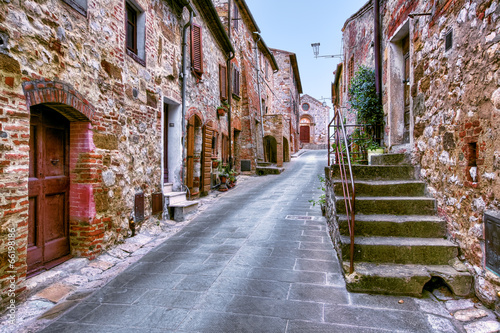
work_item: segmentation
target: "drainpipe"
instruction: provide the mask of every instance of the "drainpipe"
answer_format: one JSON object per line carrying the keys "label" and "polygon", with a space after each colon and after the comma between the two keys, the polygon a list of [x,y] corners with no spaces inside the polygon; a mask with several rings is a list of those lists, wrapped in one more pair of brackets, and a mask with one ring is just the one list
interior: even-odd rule
{"label": "drainpipe", "polygon": [[258,43],[261,39],[260,33],[258,32],[254,32],[254,34],[257,34],[259,38],[258,39],[255,43],[255,57],[256,61],[257,81],[257,85],[259,104],[261,122],[262,146],[263,150],[262,151],[264,156],[263,157],[264,162],[265,160],[265,153],[264,136],[265,138],[264,131],[263,116],[262,107],[262,103],[260,87],[260,65],[258,53]]}
{"label": "drainpipe", "polygon": [[[235,56],[235,54],[230,53],[227,62],[227,73],[228,95],[228,125],[229,147],[229,166],[231,170],[233,168],[232,149],[232,121],[231,123],[232,117],[232,90],[231,79],[232,75],[231,66],[231,61]],[[231,42],[231,32],[232,22],[231,7],[232,1],[228,0],[228,37]]]}
{"label": "drainpipe", "polygon": [[376,92],[380,102],[381,102],[381,73],[380,58],[381,54],[380,33],[380,13],[379,0],[374,0],[374,49],[375,71],[375,78]]}
{"label": "drainpipe", "polygon": [[[182,83],[181,91],[182,107],[182,120],[181,124],[182,128],[182,138],[181,142],[182,146],[182,159],[184,165],[185,155],[184,143],[185,145],[185,134],[186,136],[185,128],[186,120],[185,122],[186,108],[186,84],[188,74],[187,69],[186,61],[187,59],[186,55],[187,43],[187,31],[190,26],[191,28],[193,17],[193,10],[189,3],[187,7],[190,13],[190,17],[188,22],[184,25],[183,29],[182,44],[182,71],[181,75]],[[185,169],[183,164],[181,171],[181,182],[183,186],[185,182]]]}

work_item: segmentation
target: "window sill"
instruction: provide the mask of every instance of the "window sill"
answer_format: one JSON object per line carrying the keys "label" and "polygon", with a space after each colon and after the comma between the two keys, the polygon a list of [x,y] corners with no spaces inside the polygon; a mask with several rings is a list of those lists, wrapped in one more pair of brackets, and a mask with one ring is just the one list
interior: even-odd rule
{"label": "window sill", "polygon": [[130,55],[130,57],[141,65],[145,67],[146,67],[146,62],[137,55],[128,49],[126,49],[126,52],[129,57]]}
{"label": "window sill", "polygon": [[232,95],[233,99],[234,99],[238,101],[242,100],[241,99],[241,97],[240,96],[233,93]]}

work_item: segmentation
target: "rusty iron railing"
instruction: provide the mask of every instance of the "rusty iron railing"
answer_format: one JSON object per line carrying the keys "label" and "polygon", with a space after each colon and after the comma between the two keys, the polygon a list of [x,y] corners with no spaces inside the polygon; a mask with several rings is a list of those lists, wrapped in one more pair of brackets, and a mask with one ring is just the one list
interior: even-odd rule
{"label": "rusty iron railing", "polygon": [[[328,165],[331,166],[331,153],[335,152],[335,163],[339,168],[341,179],[345,206],[348,226],[350,239],[350,263],[349,274],[352,274],[354,270],[354,238],[355,216],[355,186],[353,178],[351,159],[348,138],[342,116],[339,108],[335,108],[333,118],[329,124],[328,129],[328,136],[329,140],[328,147]],[[331,133],[331,128],[335,128],[334,133]],[[332,136],[335,142],[332,144]]]}

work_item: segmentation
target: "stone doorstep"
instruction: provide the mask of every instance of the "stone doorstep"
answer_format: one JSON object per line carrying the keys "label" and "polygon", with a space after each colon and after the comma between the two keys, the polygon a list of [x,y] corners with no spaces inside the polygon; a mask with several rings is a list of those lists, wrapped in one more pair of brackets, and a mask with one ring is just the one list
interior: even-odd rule
{"label": "stone doorstep", "polygon": [[355,263],[354,273],[349,275],[347,273],[349,269],[349,262],[344,261],[343,264],[346,280],[346,284],[349,291],[358,292],[373,292],[385,294],[400,295],[405,295],[421,297],[424,285],[433,277],[441,277],[450,287],[455,295],[462,297],[468,297],[472,295],[473,291],[473,279],[470,273],[456,271],[453,267],[445,265],[419,265],[397,264],[378,264],[361,262]]}
{"label": "stone doorstep", "polygon": [[76,287],[64,284],[59,282],[49,286],[36,294],[35,293],[35,298],[48,300],[54,303],[58,303],[62,299],[69,295],[73,291],[77,288]]}

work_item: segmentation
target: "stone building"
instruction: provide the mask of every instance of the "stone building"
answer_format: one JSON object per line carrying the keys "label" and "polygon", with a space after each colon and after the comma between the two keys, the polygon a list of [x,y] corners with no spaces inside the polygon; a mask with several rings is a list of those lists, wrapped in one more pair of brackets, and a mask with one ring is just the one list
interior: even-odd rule
{"label": "stone building", "polygon": [[301,104],[300,109],[300,147],[308,149],[326,149],[328,144],[328,134],[327,127],[329,122],[330,112],[330,107],[322,105],[324,104],[309,95],[305,94],[302,95],[300,100]]}
{"label": "stone building", "polygon": [[[16,297],[22,297],[23,283],[27,276],[52,267],[72,256],[94,257],[129,234],[129,221],[132,216],[138,224],[143,220],[161,218],[163,192],[180,191],[187,185],[193,194],[205,192],[210,189],[211,158],[223,144],[221,137],[229,135],[226,116],[218,116],[217,109],[225,98],[223,67],[235,52],[211,1],[194,0],[191,7],[187,1],[150,2],[139,0],[89,2],[49,0],[44,2],[1,2],[0,7],[0,169],[0,205],[1,251],[0,282],[3,302],[7,301],[11,281],[15,281]],[[15,263],[9,267],[9,257],[15,253]]]}
{"label": "stone building", "polygon": [[273,85],[274,75],[279,69],[273,54],[267,46],[260,34],[260,30],[247,5],[244,0],[214,0],[215,5],[224,24],[235,50],[235,54],[231,61],[230,80],[230,89],[229,99],[231,107],[230,112],[232,132],[230,144],[232,148],[233,164],[236,171],[245,173],[254,174],[257,166],[257,162],[264,159],[264,149],[263,145],[264,133],[264,116],[273,103]]}
{"label": "stone building", "polygon": [[[266,132],[268,151],[272,153],[276,150],[276,162],[278,166],[282,165],[283,161],[289,161],[291,155],[299,150],[299,116],[300,96],[302,89],[296,54],[291,52],[271,48],[280,69],[275,75],[274,82],[274,97],[271,111],[267,112],[267,116],[266,121],[268,121],[269,135]],[[274,150],[275,142],[277,148]]]}
{"label": "stone building", "polygon": [[498,181],[500,166],[500,131],[500,38],[498,27],[500,8],[498,1],[483,0],[433,1],[410,1],[380,0],[380,62],[376,63],[373,22],[374,16],[373,1],[368,2],[360,11],[347,20],[343,30],[344,48],[344,86],[334,88],[341,96],[334,97],[344,103],[339,106],[348,108],[346,88],[353,69],[362,64],[381,69],[379,79],[385,116],[384,144],[387,152],[402,152],[408,154],[419,171],[419,178],[426,181],[429,192],[437,201],[439,215],[447,222],[447,233],[460,247],[460,257],[474,277],[476,295],[484,302],[490,305],[497,302],[500,289],[499,232],[500,189]]}

